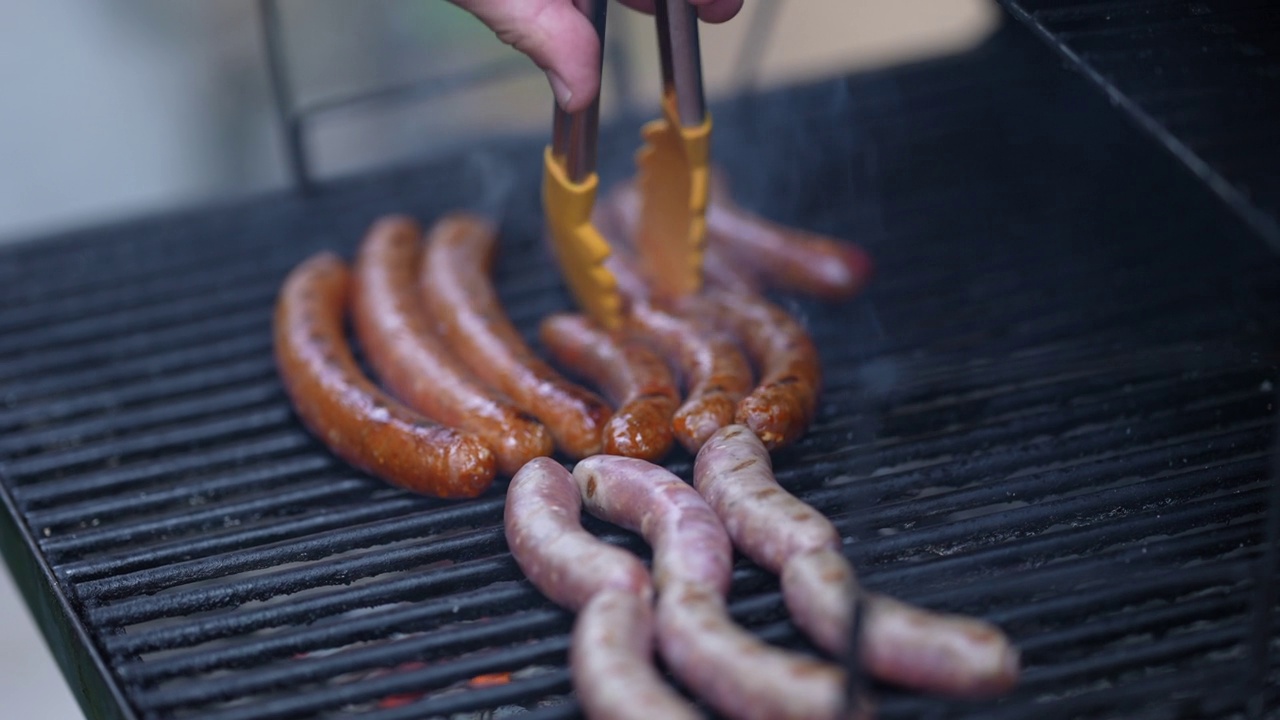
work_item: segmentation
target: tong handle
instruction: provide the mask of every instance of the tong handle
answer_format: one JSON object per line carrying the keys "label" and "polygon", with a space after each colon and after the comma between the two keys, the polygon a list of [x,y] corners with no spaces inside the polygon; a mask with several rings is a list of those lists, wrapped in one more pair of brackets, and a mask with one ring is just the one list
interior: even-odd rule
{"label": "tong handle", "polygon": [[[551,155],[562,164],[570,181],[577,183],[583,182],[596,172],[599,120],[599,93],[586,109],[575,113],[564,112],[557,104],[554,110]],[[597,73],[602,72],[607,8],[610,0],[573,0],[574,4],[591,22],[596,32],[601,50]]]}
{"label": "tong handle", "polygon": [[682,127],[690,128],[702,125],[706,116],[698,26],[697,8],[686,0],[655,0],[655,14],[662,72],[664,97],[673,98]]}

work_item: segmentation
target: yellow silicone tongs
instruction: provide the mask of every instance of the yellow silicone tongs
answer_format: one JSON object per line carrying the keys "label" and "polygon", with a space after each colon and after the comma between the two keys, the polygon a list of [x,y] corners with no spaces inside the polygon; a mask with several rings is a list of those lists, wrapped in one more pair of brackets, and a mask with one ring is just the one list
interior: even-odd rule
{"label": "yellow silicone tongs", "polygon": [[[646,144],[637,154],[639,185],[642,201],[642,217],[636,240],[642,268],[655,294],[675,298],[700,289],[706,206],[709,189],[709,145],[711,122],[705,110],[696,11],[686,0],[657,0],[656,11],[663,80],[663,117],[645,125],[643,133]],[[599,183],[595,165],[599,118],[598,97],[586,110],[571,114],[555,108],[552,143],[544,153],[543,203],[552,244],[570,290],[580,307],[600,325],[611,329],[620,326],[622,303],[615,278],[604,264],[610,253],[609,245],[590,221]],[[607,0],[573,0],[578,9],[591,19],[603,48]]]}
{"label": "yellow silicone tongs", "polygon": [[709,166],[711,119],[705,108],[696,8],[684,0],[657,0],[655,7],[663,82],[662,117],[646,124],[641,132],[646,144],[636,153],[638,188],[642,205],[636,237],[637,251],[644,274],[654,295],[671,300],[697,292],[701,287],[710,178]]}

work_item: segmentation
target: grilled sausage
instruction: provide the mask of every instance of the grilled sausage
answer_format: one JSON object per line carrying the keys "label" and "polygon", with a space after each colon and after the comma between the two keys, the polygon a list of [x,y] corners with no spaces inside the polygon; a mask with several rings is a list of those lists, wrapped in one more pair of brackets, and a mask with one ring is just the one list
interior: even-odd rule
{"label": "grilled sausage", "polygon": [[806,431],[816,412],[821,379],[821,368],[818,352],[806,330],[785,311],[760,296],[734,294],[720,290],[710,290],[701,296],[689,299],[690,312],[703,314],[738,337],[760,373],[758,385],[737,405],[735,422],[748,426],[771,451],[791,444]]}
{"label": "grilled sausage", "polygon": [[[706,279],[710,285],[738,291],[753,291],[759,283],[782,290],[812,296],[829,301],[847,300],[863,289],[871,277],[873,266],[868,254],[852,244],[816,234],[779,225],[746,211],[734,202],[721,172],[712,173],[713,180],[707,211],[707,241],[704,269]],[[633,182],[619,184],[602,203],[612,230],[631,239],[637,231],[640,214],[639,190]]]}
{"label": "grilled sausage", "polygon": [[419,493],[445,498],[468,498],[477,496],[490,486],[495,474],[495,457],[479,438],[444,427],[403,406],[376,388],[359,370],[342,330],[350,289],[350,275],[344,263],[332,253],[321,253],[302,263],[289,274],[279,295],[274,320],[274,351],[279,373],[297,414],[307,428],[343,460],[389,482]]}
{"label": "grilled sausage", "polygon": [[577,697],[587,717],[612,720],[693,720],[702,716],[667,686],[653,665],[654,616],[651,601],[632,593],[613,589],[605,589],[594,595],[577,617],[571,639],[570,668]]}
{"label": "grilled sausage", "polygon": [[866,286],[873,272],[873,263],[865,252],[853,244],[777,224],[743,209],[735,203],[723,173],[714,172],[707,212],[707,244],[772,287],[785,291],[814,296],[827,301],[840,301],[854,296]]}
{"label": "grilled sausage", "polygon": [[[627,182],[618,186],[596,205],[593,221],[599,231],[610,240],[615,252],[619,247],[628,248],[634,245],[633,239],[639,225],[640,211],[639,195],[633,183]],[[711,286],[720,287],[737,292],[758,293],[761,286],[756,276],[733,259],[721,247],[707,245],[703,257],[704,282]]]}
{"label": "grilled sausage", "polygon": [[672,359],[681,372],[686,399],[675,412],[672,425],[675,436],[686,449],[695,453],[712,433],[732,422],[739,403],[752,388],[753,377],[749,363],[731,336],[707,323],[676,315],[650,305],[646,300],[647,291],[624,251],[619,248],[609,260],[609,266],[618,279],[619,287],[629,300],[628,330],[655,347],[665,356]]}
{"label": "grilled sausage", "polygon": [[[736,547],[760,566],[780,574],[783,596],[794,622],[819,646],[835,655],[847,651],[852,606],[857,590],[855,574],[842,554],[839,533],[824,516],[784,490],[773,476],[768,451],[757,437],[744,426],[731,426],[717,433],[706,444],[695,460],[694,483],[723,522]],[[864,637],[859,657],[874,677],[908,687],[963,696],[983,695],[1006,690],[1017,681],[1019,660],[1017,651],[996,627],[975,619],[930,613],[877,594],[865,593]]]}
{"label": "grilled sausage", "polygon": [[582,495],[574,478],[563,466],[549,458],[537,458],[518,471],[508,487],[504,516],[506,539],[514,558],[526,577],[545,595],[561,606],[575,611],[583,608],[592,596],[606,589],[622,590],[650,602],[653,592],[648,571],[637,557],[626,551],[603,542],[584,529],[581,524]]}
{"label": "grilled sausage", "polygon": [[417,291],[417,273],[422,251],[422,231],[415,221],[404,217],[387,217],[376,222],[368,232],[357,254],[353,297],[353,325],[367,361],[389,390],[417,411],[445,425],[476,434],[495,454],[500,472],[511,476],[533,457],[550,455],[554,448],[549,432],[532,418],[498,399],[479,383],[435,334]]}
{"label": "grilled sausage", "polygon": [[689,485],[662,467],[638,459],[601,455],[579,461],[573,471],[587,511],[597,517],[642,535],[654,551],[653,572],[655,585],[660,593],[673,582],[697,583],[706,585],[723,594],[728,593],[732,567],[732,546],[722,524],[702,497]]}
{"label": "grilled sausage", "polygon": [[603,449],[604,453],[656,461],[665,456],[673,445],[672,416],[681,401],[672,374],[663,360],[642,342],[613,334],[595,327],[585,316],[561,314],[546,318],[540,326],[540,340],[555,362],[593,383],[615,404],[616,411],[603,430]]}
{"label": "grilled sausage", "polygon": [[722,594],[703,584],[682,582],[663,589],[657,603],[657,634],[662,656],[667,666],[683,684],[725,716],[741,720],[827,720],[839,716],[843,704],[844,675],[834,665],[769,646],[737,626],[729,615]]}
{"label": "grilled sausage", "polygon": [[549,429],[559,449],[578,459],[601,451],[601,432],[611,413],[607,404],[598,396],[567,381],[534,354],[507,317],[488,276],[496,246],[496,227],[475,215],[455,214],[440,220],[429,234],[420,277],[420,290],[425,305],[446,345],[485,383],[509,397],[518,407],[534,416]]}

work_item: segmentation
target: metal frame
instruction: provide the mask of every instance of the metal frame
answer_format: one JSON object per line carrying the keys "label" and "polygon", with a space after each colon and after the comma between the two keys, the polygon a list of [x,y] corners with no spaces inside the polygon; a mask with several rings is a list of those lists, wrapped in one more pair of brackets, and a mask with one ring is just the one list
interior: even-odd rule
{"label": "metal frame", "polygon": [[20,520],[22,516],[9,490],[9,483],[0,476],[0,502],[4,503],[0,516],[0,553],[41,633],[79,705],[86,716],[95,720],[139,720],[112,672],[105,658],[86,627],[81,616],[69,602],[70,592],[59,583],[30,528]]}

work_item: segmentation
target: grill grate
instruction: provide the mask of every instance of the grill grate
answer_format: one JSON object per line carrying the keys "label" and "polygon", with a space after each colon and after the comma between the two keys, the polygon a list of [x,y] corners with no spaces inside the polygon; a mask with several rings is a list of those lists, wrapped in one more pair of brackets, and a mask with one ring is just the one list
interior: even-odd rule
{"label": "grill grate", "polygon": [[[1187,174],[1014,31],[962,56],[737,100],[718,108],[716,141],[742,198],[779,219],[862,241],[879,259],[880,278],[866,298],[838,308],[791,302],[812,328],[830,378],[816,427],[776,462],[781,481],[836,520],[869,586],[943,610],[980,614],[1006,627],[1025,650],[1026,679],[1014,696],[990,703],[951,703],[881,690],[884,717],[1225,717],[1242,714],[1258,683],[1280,675],[1255,635],[1258,592],[1274,425],[1280,275],[1264,249]],[[277,718],[354,715],[383,720],[527,709],[538,719],[576,716],[564,659],[570,618],[523,582],[501,539],[502,487],[474,502],[448,503],[416,498],[369,480],[332,459],[298,426],[275,379],[268,346],[272,296],[286,271],[319,247],[347,252],[377,214],[406,210],[428,220],[461,203],[478,177],[459,159],[330,183],[308,198],[285,195],[107,228],[7,250],[0,268],[0,472],[7,509],[3,549],[84,701],[101,717]],[[536,145],[512,140],[487,150],[517,175],[498,272],[503,299],[528,333],[540,315],[568,304],[537,241]],[[735,571],[732,614],[768,640],[804,646],[786,619],[776,582],[746,562]],[[622,174],[631,132],[606,145],[603,168]],[[869,367],[893,377],[884,397],[871,404],[862,385]],[[635,536],[590,524],[609,541],[644,552]],[[514,671],[507,686],[469,687],[470,677]],[[680,456],[670,466],[687,477],[691,462]]]}

